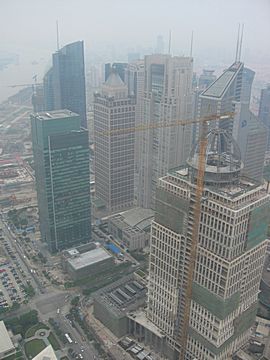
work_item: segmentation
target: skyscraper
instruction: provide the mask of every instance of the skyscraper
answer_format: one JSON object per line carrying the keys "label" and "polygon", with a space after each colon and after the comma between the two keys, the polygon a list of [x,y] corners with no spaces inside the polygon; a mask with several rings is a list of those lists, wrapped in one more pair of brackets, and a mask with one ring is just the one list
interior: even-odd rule
{"label": "skyscraper", "polygon": [[[203,196],[201,203],[201,209],[195,266],[192,285],[188,278],[188,270],[191,265],[191,247],[194,219],[194,206],[196,177],[198,173],[199,150],[197,145],[192,151],[186,165],[172,170],[164,177],[159,179],[157,187],[155,220],[152,224],[150,248],[148,303],[147,317],[156,327],[155,334],[159,334],[161,344],[150,344],[165,354],[169,359],[178,360],[184,328],[184,315],[187,310],[187,287],[192,286],[192,296],[188,322],[188,333],[185,359],[212,360],[222,360],[229,359],[235,351],[248,341],[256,316],[259,287],[268,242],[267,237],[270,197],[265,188],[255,181],[241,176],[242,165],[239,148],[233,138],[222,129],[214,128],[208,135]],[[144,336],[151,343],[151,336]]]}
{"label": "skyscraper", "polygon": [[42,240],[48,244],[49,249],[52,253],[83,243],[90,242],[91,234],[90,181],[88,131],[80,126],[80,116],[67,110],[59,110],[57,111],[40,113],[31,115],[31,125],[33,149],[36,184],[41,234]]}
{"label": "skyscraper", "polygon": [[82,127],[87,128],[86,107],[85,73],[84,62],[84,45],[83,41],[78,41],[65,46],[52,55],[52,66],[49,71],[45,74],[43,81],[44,87],[45,110],[49,111],[54,110],[67,109],[80,115]]}
{"label": "skyscraper", "polygon": [[145,57],[145,62],[144,106],[144,111],[142,123],[147,127],[151,124],[156,124],[165,125],[141,133],[141,156],[139,168],[138,201],[138,205],[147,208],[155,208],[155,198],[156,184],[159,177],[165,175],[169,169],[184,163],[189,153],[191,144],[191,126],[182,127],[178,126],[164,127],[176,120],[181,120],[190,119],[192,114],[192,91],[193,59],[189,57],[173,57],[170,55],[151,55]]}
{"label": "skyscraper", "polygon": [[213,83],[216,79],[216,75],[214,75],[214,70],[211,70],[203,69],[203,73],[200,75],[198,84],[199,88],[199,89],[203,90],[205,89]]}
{"label": "skyscraper", "polygon": [[[198,112],[198,117],[202,117],[215,114],[219,115],[228,112],[234,112],[235,101],[241,101],[242,76],[243,70],[243,63],[239,62],[235,62],[218,77],[206,90],[201,93],[199,97]],[[226,120],[218,122],[220,127],[227,130],[232,135],[232,128],[233,124],[232,120]],[[216,125],[211,123],[211,127]]]}
{"label": "skyscraper", "polygon": [[[144,64],[144,60],[139,60],[128,65],[125,76],[129,95],[134,97],[136,105],[135,106],[135,126],[138,127],[143,123],[144,109],[144,81],[145,77]],[[139,191],[139,169],[141,162],[142,150],[142,134],[140,131],[136,131],[135,134],[135,200],[137,203]]]}
{"label": "skyscraper", "polygon": [[255,76],[255,72],[252,70],[248,68],[244,67],[243,69],[242,78],[241,98],[241,102],[244,102],[250,105],[251,95],[253,81]]}
{"label": "skyscraper", "polygon": [[120,62],[116,62],[112,64],[110,63],[106,63],[105,66],[105,82],[106,82],[112,71],[116,72],[120,77],[123,82],[125,83],[125,72],[127,68],[128,65],[129,64]]}
{"label": "skyscraper", "polygon": [[163,37],[162,35],[158,35],[157,37],[156,44],[155,53],[158,54],[163,54],[164,52],[164,42]]}
{"label": "skyscraper", "polygon": [[[268,133],[270,133],[270,83],[266,88],[261,90],[261,94],[259,110],[259,119],[264,123],[268,130]],[[270,135],[268,135],[268,150],[270,150]]]}
{"label": "skyscraper", "polygon": [[95,94],[94,103],[94,127],[95,149],[95,188],[96,200],[106,207],[107,213],[123,210],[133,206],[134,202],[134,156],[135,136],[134,131],[123,132],[124,129],[134,128],[135,124],[135,101],[134,97],[128,95],[128,89],[116,71],[112,71],[104,85],[100,94]]}
{"label": "skyscraper", "polygon": [[263,174],[265,154],[267,147],[268,136],[266,127],[249,109],[249,103],[247,102],[235,103],[235,113],[233,125],[233,136],[239,146],[241,153],[244,166],[242,171],[244,175],[261,182],[263,178]]}

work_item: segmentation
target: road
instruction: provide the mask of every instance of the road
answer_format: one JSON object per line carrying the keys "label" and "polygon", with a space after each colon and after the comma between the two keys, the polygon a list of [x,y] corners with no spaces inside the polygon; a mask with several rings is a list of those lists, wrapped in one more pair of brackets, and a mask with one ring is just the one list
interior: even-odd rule
{"label": "road", "polygon": [[68,333],[73,341],[74,342],[67,347],[71,348],[78,354],[80,353],[83,357],[85,359],[90,360],[94,360],[99,358],[98,354],[93,345],[87,341],[85,341],[77,330],[76,328],[72,327],[72,326],[69,320],[61,312],[57,315],[55,319],[59,324],[64,333]]}
{"label": "road", "polygon": [[42,294],[47,291],[46,290],[43,286],[40,281],[35,274],[31,272],[31,267],[25,255],[24,256],[24,251],[17,241],[15,236],[11,231],[8,226],[6,222],[1,218],[0,221],[0,227],[2,227],[3,233],[5,237],[9,240],[10,244],[15,250],[21,265],[26,269],[28,274],[32,281],[32,285],[37,295],[38,294]]}
{"label": "road", "polygon": [[44,288],[42,284],[36,275],[36,274],[31,271],[31,265],[25,255],[24,250],[16,239],[15,235],[12,232],[5,221],[1,217],[0,222],[0,228],[2,226],[3,234],[10,243],[10,244],[16,252],[17,257],[28,278],[30,278],[36,294],[35,296],[28,305],[31,309],[36,309],[39,313],[40,319],[43,321],[48,321],[49,317],[55,319],[64,333],[69,333],[74,343],[65,346],[63,350],[71,348],[78,354],[80,353],[84,359],[91,360],[95,360],[99,358],[98,354],[93,345],[84,339],[84,336],[81,335],[76,328],[72,327],[71,322],[64,316],[68,313],[70,305],[69,304],[70,300],[75,294],[73,290],[68,291],[60,290],[53,287]]}

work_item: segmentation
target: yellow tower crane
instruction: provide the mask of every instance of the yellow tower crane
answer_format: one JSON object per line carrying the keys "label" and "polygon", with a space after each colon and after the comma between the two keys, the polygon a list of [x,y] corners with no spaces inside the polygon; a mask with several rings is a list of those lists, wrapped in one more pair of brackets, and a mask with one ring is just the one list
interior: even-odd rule
{"label": "yellow tower crane", "polygon": [[187,284],[185,296],[185,306],[183,320],[183,326],[179,341],[180,349],[179,360],[185,360],[187,349],[188,332],[192,297],[192,286],[196,261],[198,240],[201,209],[201,203],[204,187],[204,182],[207,142],[208,122],[233,119],[234,114],[232,111],[221,115],[211,115],[197,119],[183,120],[178,120],[165,124],[161,122],[157,123],[152,123],[139,125],[139,126],[130,128],[114,129],[107,131],[103,131],[100,133],[107,135],[112,135],[130,133],[138,131],[145,131],[158,128],[178,126],[184,126],[198,123],[200,124],[199,147],[198,169],[197,171],[195,192],[194,215],[194,219],[192,231],[191,247],[187,278]]}

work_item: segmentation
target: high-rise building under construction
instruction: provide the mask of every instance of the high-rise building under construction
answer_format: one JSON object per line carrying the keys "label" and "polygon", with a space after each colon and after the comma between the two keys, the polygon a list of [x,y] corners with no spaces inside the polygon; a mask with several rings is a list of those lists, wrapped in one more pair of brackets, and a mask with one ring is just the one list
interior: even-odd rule
{"label": "high-rise building under construction", "polygon": [[[167,175],[158,180],[156,198],[156,213],[151,232],[147,321],[155,326],[155,344],[151,344],[170,359],[178,360],[181,346],[186,350],[184,359],[213,360],[226,360],[248,340],[256,316],[259,287],[267,245],[267,234],[270,197],[264,187],[259,183],[241,175],[242,163],[239,148],[231,136],[224,129],[216,128],[208,133],[203,194],[201,200],[200,221],[192,285],[188,276],[188,270],[191,263],[191,248],[194,220],[195,195],[199,161],[199,146],[194,147],[185,165],[169,171]],[[147,324],[148,330],[140,328],[140,336],[150,342],[154,335],[146,335],[153,328]],[[182,344],[184,331],[188,331],[186,344]],[[188,286],[192,286],[191,300],[188,295]],[[188,324],[184,319],[184,315],[188,310]]]}

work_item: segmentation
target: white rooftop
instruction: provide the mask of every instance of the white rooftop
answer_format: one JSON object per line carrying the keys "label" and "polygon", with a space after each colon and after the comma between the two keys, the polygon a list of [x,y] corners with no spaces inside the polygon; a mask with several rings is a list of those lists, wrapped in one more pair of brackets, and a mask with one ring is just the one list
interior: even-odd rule
{"label": "white rooftop", "polygon": [[89,265],[91,265],[112,257],[109,253],[108,253],[102,248],[97,248],[81,254],[67,260],[72,267],[76,270],[78,270],[85,267]]}
{"label": "white rooftop", "polygon": [[49,345],[32,359],[33,360],[57,360],[57,358],[53,349],[51,345]]}
{"label": "white rooftop", "polygon": [[0,321],[0,354],[9,351],[13,350],[15,348],[10,338],[10,336],[8,332],[4,323],[4,321]]}
{"label": "white rooftop", "polygon": [[125,223],[130,226],[133,227],[137,227],[143,230],[145,227],[150,226],[152,219],[153,221],[154,215],[154,211],[150,209],[147,209],[138,207],[126,211],[119,214],[124,217],[123,218]]}

